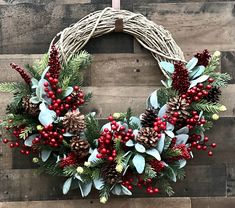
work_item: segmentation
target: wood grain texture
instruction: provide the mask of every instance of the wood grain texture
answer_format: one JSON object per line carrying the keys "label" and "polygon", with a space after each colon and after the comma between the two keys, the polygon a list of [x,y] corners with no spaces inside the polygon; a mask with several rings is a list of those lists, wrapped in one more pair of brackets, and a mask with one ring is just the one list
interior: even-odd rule
{"label": "wood grain texture", "polygon": [[[227,166],[227,194],[229,197],[233,196],[234,198],[235,194],[235,162],[231,163],[228,163]],[[234,154],[233,155],[234,157]]]}
{"label": "wood grain texture", "polygon": [[108,208],[111,206],[114,208],[164,208],[168,207],[173,208],[191,208],[191,202],[190,198],[183,197],[179,198],[171,197],[173,198],[152,198],[144,199],[146,198],[132,199],[124,199],[126,200],[118,199],[114,199],[106,204],[105,205],[101,204],[100,204],[98,200],[71,200],[67,201],[63,200],[51,201],[42,201],[22,202],[0,202],[0,208],[40,208],[44,207],[57,208],[72,208],[80,206],[78,207],[95,208]]}
{"label": "wood grain texture", "polygon": [[[66,199],[79,199],[80,197],[77,190],[71,191],[68,195],[64,196],[60,188],[64,182],[63,178],[40,175],[40,176],[35,173],[34,170],[21,169],[21,170],[14,169],[12,170],[0,170],[0,183],[2,188],[0,194],[0,201],[8,201],[41,200]],[[183,182],[178,182],[175,186],[175,196],[196,196],[194,197],[203,196],[226,196],[226,170],[224,165],[201,166],[187,166],[186,173],[188,176],[192,175],[195,177],[187,177]],[[148,196],[142,192],[138,192],[134,197]],[[97,193],[92,193],[87,199],[97,197]],[[196,187],[195,184],[195,178],[198,179]]]}
{"label": "wood grain texture", "polygon": [[235,207],[235,197],[200,197],[202,198],[198,197],[200,198],[191,198],[191,207],[194,208],[231,208]]}
{"label": "wood grain texture", "polygon": [[234,14],[235,10],[234,8],[235,2],[216,2],[178,3],[170,3],[166,4],[162,3],[153,3],[145,4],[141,3],[134,3],[133,10],[135,12],[140,12],[144,15],[158,24],[161,24],[172,33],[173,37],[182,49],[184,51],[192,51],[193,48],[196,51],[200,51],[205,48],[212,50],[226,50],[230,51],[234,49],[235,45],[235,36],[233,35],[235,32],[235,28],[230,26],[235,24],[235,16]]}
{"label": "wood grain texture", "polygon": [[234,71],[235,67],[235,52],[233,51],[226,51],[228,52],[224,52],[222,53],[221,62],[221,68],[222,72],[226,72],[230,74],[231,78],[232,78],[229,83],[231,84],[235,84],[235,69]]}

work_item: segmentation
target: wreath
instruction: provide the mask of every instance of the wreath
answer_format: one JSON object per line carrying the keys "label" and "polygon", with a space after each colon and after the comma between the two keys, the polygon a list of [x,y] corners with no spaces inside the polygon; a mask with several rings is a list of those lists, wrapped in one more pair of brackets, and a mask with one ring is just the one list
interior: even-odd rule
{"label": "wreath", "polygon": [[[227,110],[225,106],[219,103],[221,88],[226,86],[231,76],[217,72],[220,59],[220,52],[215,52],[212,56],[206,49],[201,53],[197,53],[189,62],[185,62],[183,54],[172,38],[169,32],[162,27],[148,20],[142,15],[123,10],[117,11],[110,8],[93,13],[58,34],[51,44],[49,52],[33,65],[27,65],[25,70],[12,62],[11,67],[20,74],[25,82],[9,83],[0,83],[0,92],[13,93],[13,100],[7,107],[7,114],[0,124],[4,131],[9,132],[11,136],[2,138],[3,143],[8,143],[11,148],[18,148],[23,155],[34,155],[33,162],[38,164],[40,170],[52,175],[66,177],[63,187],[64,195],[71,189],[80,189],[82,197],[88,196],[93,187],[100,192],[100,203],[105,203],[111,193],[117,195],[131,195],[135,187],[145,189],[148,194],[166,193],[171,196],[174,192],[170,183],[184,178],[184,168],[188,160],[192,159],[194,151],[207,151],[209,156],[213,154],[211,149],[216,147],[216,143],[210,141],[203,133],[212,127],[213,121],[219,118],[218,113]],[[146,111],[138,117],[133,116],[131,108],[125,113],[116,112],[107,118],[107,123],[101,127],[94,113],[83,114],[83,107],[91,98],[91,93],[85,94],[81,88],[83,77],[81,71],[91,64],[91,56],[86,52],[81,50],[90,38],[108,33],[116,30],[131,34],[146,48],[152,52],[166,78],[161,89],[155,91],[147,98]]]}

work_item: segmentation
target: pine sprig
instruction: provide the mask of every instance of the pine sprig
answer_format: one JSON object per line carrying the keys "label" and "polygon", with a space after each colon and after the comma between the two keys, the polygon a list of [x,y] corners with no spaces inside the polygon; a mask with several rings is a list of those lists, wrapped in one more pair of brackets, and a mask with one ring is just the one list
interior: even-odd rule
{"label": "pine sprig", "polygon": [[56,161],[52,160],[49,161],[45,162],[44,162],[40,160],[37,164],[40,166],[38,170],[39,173],[46,173],[53,176],[64,176],[63,169],[59,167],[59,165],[54,162]]}
{"label": "pine sprig", "polygon": [[182,180],[185,178],[185,171],[182,167],[181,169],[176,168],[175,170],[174,168],[174,171],[176,175],[177,179]]}
{"label": "pine sprig", "polygon": [[173,196],[174,195],[174,191],[170,184],[167,180],[162,180],[161,185],[161,189],[169,196]]}
{"label": "pine sprig", "polygon": [[86,128],[85,135],[88,141],[91,145],[92,147],[96,147],[96,143],[95,142],[100,136],[100,128],[98,122],[92,115],[88,115],[85,119],[86,124]]}
{"label": "pine sprig", "polygon": [[71,165],[69,166],[64,167],[63,171],[63,175],[67,177],[69,177],[73,176],[77,173],[76,168],[76,166]]}
{"label": "pine sprig", "polygon": [[10,93],[14,93],[14,92],[18,91],[18,83],[14,82],[7,82],[5,83],[0,83],[0,92]]}
{"label": "pine sprig", "polygon": [[143,179],[146,180],[150,178],[151,178],[151,179],[156,177],[157,175],[157,174],[151,166],[151,165],[148,164],[145,166],[144,177]]}
{"label": "pine sprig", "polygon": [[167,103],[170,99],[177,96],[178,94],[178,92],[177,91],[170,88],[162,88],[157,91],[158,101],[161,107]]}
{"label": "pine sprig", "polygon": [[43,55],[42,58],[36,61],[35,62],[32,67],[32,69],[30,69],[30,71],[34,76],[34,78],[38,79],[42,76],[41,75],[48,65],[49,58],[49,54],[47,53]]}
{"label": "pine sprig", "polygon": [[127,109],[126,116],[126,118],[128,127],[130,127],[130,123],[132,115],[133,115],[132,110],[130,107]]}
{"label": "pine sprig", "polygon": [[210,77],[214,79],[214,81],[211,85],[214,87],[219,87],[217,88],[223,87],[227,87],[228,83],[228,81],[232,80],[231,79],[231,76],[229,74],[225,73],[214,73],[210,74]]}
{"label": "pine sprig", "polygon": [[197,111],[204,111],[210,113],[216,113],[220,112],[220,109],[222,105],[218,103],[212,103],[208,102],[205,100],[201,100],[200,102],[196,103],[192,103],[191,108]]}
{"label": "pine sprig", "polygon": [[35,127],[31,125],[28,126],[24,129],[22,130],[19,136],[21,139],[26,140],[24,139],[28,138],[29,134],[31,134],[35,129]]}
{"label": "pine sprig", "polygon": [[212,73],[217,69],[220,64],[220,57],[216,56],[212,56],[212,57],[208,65],[205,69],[204,74],[207,74],[208,75]]}

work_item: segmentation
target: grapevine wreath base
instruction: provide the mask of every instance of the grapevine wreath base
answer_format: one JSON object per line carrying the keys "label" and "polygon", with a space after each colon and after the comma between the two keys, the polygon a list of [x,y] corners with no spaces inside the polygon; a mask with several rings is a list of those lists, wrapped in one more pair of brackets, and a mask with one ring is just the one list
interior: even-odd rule
{"label": "grapevine wreath base", "polygon": [[[100,192],[100,203],[105,203],[111,193],[117,195],[132,195],[134,187],[143,188],[149,194],[166,193],[170,196],[174,193],[170,183],[184,178],[184,170],[187,160],[193,159],[193,151],[207,152],[210,157],[213,153],[211,149],[216,147],[216,143],[210,142],[204,132],[212,127],[212,121],[219,119],[218,112],[226,110],[226,107],[219,103],[221,88],[226,86],[230,78],[228,74],[222,74],[216,71],[220,57],[220,53],[216,52],[211,56],[207,50],[196,54],[189,62],[185,64],[181,51],[173,41],[166,38],[165,33],[171,38],[170,34],[141,15],[125,11],[117,11],[110,9],[106,9],[87,16],[76,24],[60,33],[60,39],[55,43],[51,44],[49,53],[44,55],[41,60],[37,62],[32,66],[26,65],[27,71],[12,62],[11,67],[19,73],[25,82],[0,84],[0,91],[13,93],[13,99],[7,108],[7,114],[1,123],[1,127],[11,136],[2,138],[3,143],[8,143],[11,148],[18,148],[23,155],[34,155],[33,162],[39,164],[39,170],[55,176],[62,176],[66,178],[63,187],[63,193],[67,194],[70,189],[79,189],[83,198],[87,196],[93,187]],[[166,80],[161,82],[164,87],[155,91],[148,97],[146,111],[138,117],[133,116],[130,108],[124,113],[115,113],[108,117],[108,123],[100,128],[94,112],[83,115],[83,106],[91,99],[91,94],[85,94],[80,87],[82,82],[81,70],[86,68],[92,62],[89,54],[83,51],[77,51],[78,48],[83,46],[91,36],[97,36],[115,30],[115,20],[121,16],[125,31],[134,31],[133,35],[145,46],[160,43],[161,47],[152,46],[156,51],[149,49],[160,60],[164,56],[167,60],[159,62],[160,67],[166,76]],[[150,27],[147,35],[137,32],[142,28]],[[163,42],[172,43],[176,50],[167,47]],[[135,28],[130,26],[130,21],[140,25]],[[154,39],[150,42],[148,41],[153,33],[149,31],[155,31]],[[97,28],[102,29],[102,33],[96,30]],[[77,47],[77,42],[84,42]],[[165,41],[159,42],[159,38]],[[142,21],[137,21],[139,17]]]}

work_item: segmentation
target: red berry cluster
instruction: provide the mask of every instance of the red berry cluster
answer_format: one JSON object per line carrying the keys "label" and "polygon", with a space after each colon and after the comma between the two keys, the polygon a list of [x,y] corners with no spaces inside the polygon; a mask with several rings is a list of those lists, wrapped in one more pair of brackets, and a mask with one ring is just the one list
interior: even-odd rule
{"label": "red berry cluster", "polygon": [[[13,139],[13,136],[11,140],[7,138],[5,138],[1,141],[5,144],[8,144],[9,142],[9,147],[12,148],[20,148],[20,153],[28,156],[30,154],[31,148],[24,145],[24,144],[20,138],[19,136],[24,128],[22,127],[17,127],[19,128],[14,127],[12,128],[8,127],[5,129],[9,131],[12,130],[13,130],[12,134],[14,137]],[[12,121],[13,120],[9,120],[10,124]]]}
{"label": "red berry cluster", "polygon": [[211,56],[208,50],[206,48],[202,53],[198,53],[194,56],[199,59],[198,60],[197,66],[202,65],[206,67],[208,65],[211,58]]}
{"label": "red berry cluster", "polygon": [[114,148],[114,140],[120,140],[121,143],[125,143],[130,140],[132,140],[136,137],[135,136],[132,129],[126,129],[126,127],[125,126],[121,126],[116,122],[112,116],[109,116],[108,119],[110,122],[111,126],[111,130],[110,130],[107,128],[105,128],[100,137],[98,140],[98,150],[99,154],[97,154],[97,158],[109,159],[107,160],[112,161],[115,159],[117,153],[115,149]]}
{"label": "red berry cluster", "polygon": [[31,83],[31,78],[25,71],[25,70],[14,63],[11,63],[10,65],[12,68],[13,69],[17,71],[28,85],[32,84]]}
{"label": "red berry cluster", "polygon": [[62,144],[63,140],[63,133],[65,133],[65,129],[54,129],[52,124],[49,125],[43,128],[43,130],[39,131],[40,135],[40,137],[36,137],[33,141],[33,144],[39,144],[39,143],[43,145],[48,145],[55,148]]}
{"label": "red berry cluster", "polygon": [[[163,121],[162,118],[158,117],[154,119],[156,120],[155,121],[153,125],[154,125],[154,132],[155,130],[158,134],[158,138],[161,138],[161,132],[166,130],[166,121]],[[168,117],[166,116],[164,116],[164,119]]]}
{"label": "red berry cluster", "polygon": [[212,147],[210,148],[214,148],[218,145],[215,143],[208,144],[209,139],[206,135],[202,141],[201,135],[193,134],[191,136],[190,134],[189,140],[191,144],[191,147],[188,148],[189,151],[192,151],[192,149],[207,151],[208,149],[208,156],[212,156],[213,154],[213,152],[208,148]]}

